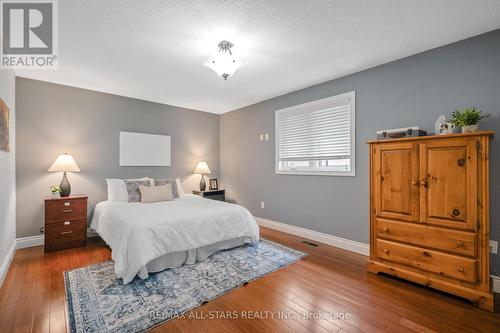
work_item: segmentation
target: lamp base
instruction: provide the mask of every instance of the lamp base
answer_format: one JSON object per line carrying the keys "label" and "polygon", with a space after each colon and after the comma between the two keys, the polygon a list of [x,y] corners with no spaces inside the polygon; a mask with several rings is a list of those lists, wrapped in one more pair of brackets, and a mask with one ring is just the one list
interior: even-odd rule
{"label": "lamp base", "polygon": [[71,187],[67,177],[66,172],[65,173],[64,171],[62,180],[59,186],[61,190],[60,195],[62,197],[69,197],[71,192]]}
{"label": "lamp base", "polygon": [[203,173],[200,181],[200,191],[205,191],[206,189],[206,182],[204,176],[204,175]]}

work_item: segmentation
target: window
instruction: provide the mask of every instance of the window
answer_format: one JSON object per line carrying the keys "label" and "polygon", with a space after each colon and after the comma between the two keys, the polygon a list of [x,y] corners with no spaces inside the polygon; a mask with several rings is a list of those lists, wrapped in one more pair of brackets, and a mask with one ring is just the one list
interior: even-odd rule
{"label": "window", "polygon": [[276,174],[315,175],[355,176],[355,91],[295,106],[275,111],[276,139]]}

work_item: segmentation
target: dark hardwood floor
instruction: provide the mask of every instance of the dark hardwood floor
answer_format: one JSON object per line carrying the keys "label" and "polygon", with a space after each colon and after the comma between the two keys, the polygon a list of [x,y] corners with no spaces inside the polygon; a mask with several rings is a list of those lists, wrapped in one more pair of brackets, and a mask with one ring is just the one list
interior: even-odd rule
{"label": "dark hardwood floor", "polygon": [[[263,237],[306,252],[310,255],[287,267],[239,288],[189,312],[182,318],[176,319],[154,328],[153,332],[368,332],[500,332],[500,314],[487,312],[476,308],[460,299],[403,281],[384,276],[377,276],[366,272],[366,257],[322,244],[317,247],[304,244],[301,238],[263,228],[261,233]],[[67,326],[63,271],[89,265],[110,259],[110,251],[100,239],[92,238],[87,247],[44,254],[43,247],[34,247],[17,251],[5,281],[0,291],[0,332],[66,332]],[[349,316],[344,318],[334,317],[335,313]],[[208,320],[209,316],[218,318]]]}

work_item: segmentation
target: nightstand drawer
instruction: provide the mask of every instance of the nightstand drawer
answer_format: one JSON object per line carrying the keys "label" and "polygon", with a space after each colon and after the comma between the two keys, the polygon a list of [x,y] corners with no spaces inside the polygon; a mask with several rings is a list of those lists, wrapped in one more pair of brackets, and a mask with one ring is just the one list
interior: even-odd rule
{"label": "nightstand drawer", "polygon": [[67,200],[61,200],[47,201],[45,207],[45,219],[47,223],[51,223],[55,221],[69,220],[72,219],[86,218],[86,200],[76,199],[69,199]]}
{"label": "nightstand drawer", "polygon": [[46,226],[45,231],[46,243],[52,243],[69,242],[82,240],[86,240],[86,232],[87,226],[86,219],[82,219],[80,220],[71,220],[59,222],[55,222],[50,224]]}

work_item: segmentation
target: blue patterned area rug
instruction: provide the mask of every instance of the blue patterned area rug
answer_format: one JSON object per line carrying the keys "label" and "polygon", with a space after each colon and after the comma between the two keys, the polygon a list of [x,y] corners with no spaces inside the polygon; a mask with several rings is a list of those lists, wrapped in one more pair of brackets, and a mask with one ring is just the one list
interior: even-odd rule
{"label": "blue patterned area rug", "polygon": [[284,267],[298,260],[306,254],[276,243],[261,239],[255,246],[247,245],[215,253],[204,261],[191,265],[185,265],[150,275],[146,280],[136,279],[127,285],[123,285],[122,280],[114,272],[113,262],[110,261],[87,267],[65,272],[65,282],[70,326],[71,332],[140,332],[176,317],[200,305],[244,284]]}

